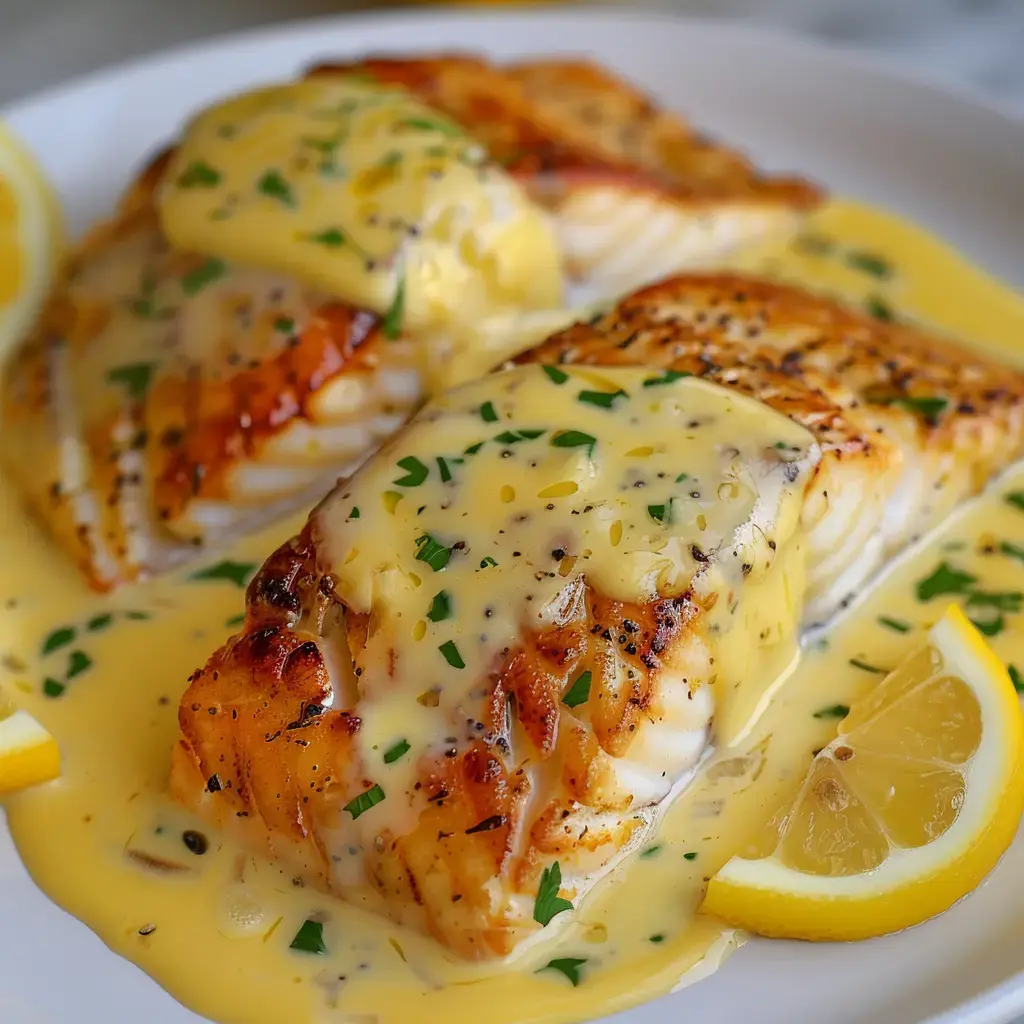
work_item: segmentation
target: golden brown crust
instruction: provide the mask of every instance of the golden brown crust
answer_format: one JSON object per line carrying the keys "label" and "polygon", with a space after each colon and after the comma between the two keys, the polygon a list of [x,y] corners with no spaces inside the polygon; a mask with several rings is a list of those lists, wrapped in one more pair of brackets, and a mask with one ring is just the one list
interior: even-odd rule
{"label": "golden brown crust", "polygon": [[441,54],[422,58],[370,58],[348,63],[323,63],[309,70],[309,75],[366,74],[381,82],[401,86],[457,121],[540,200],[557,201],[566,189],[608,183],[626,191],[656,193],[682,205],[745,203],[805,210],[820,204],[822,191],[806,179],[763,176],[741,155],[693,131],[680,117],[661,110],[646,96],[598,66],[585,62],[544,61],[499,67],[476,55]]}

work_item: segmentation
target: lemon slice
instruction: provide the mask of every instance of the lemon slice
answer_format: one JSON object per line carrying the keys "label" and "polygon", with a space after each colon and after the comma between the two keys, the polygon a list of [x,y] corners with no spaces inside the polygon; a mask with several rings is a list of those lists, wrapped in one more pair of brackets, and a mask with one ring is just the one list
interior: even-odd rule
{"label": "lemon slice", "polygon": [[17,709],[2,690],[0,690],[0,795],[55,778],[60,774],[59,748],[53,737],[26,711]]}
{"label": "lemon slice", "polygon": [[1003,665],[960,610],[952,607],[929,632],[927,644],[910,656],[852,709],[840,726],[838,736],[817,755],[794,802],[777,812],[744,856],[733,857],[711,881],[702,909],[740,927],[764,936],[839,941],[872,937],[914,925],[944,911],[983,881],[1013,839],[1024,807],[1024,770],[1020,768],[1024,728],[1018,697]]}
{"label": "lemon slice", "polygon": [[63,232],[57,201],[43,173],[33,158],[12,133],[0,125],[0,361],[32,326],[50,286],[62,243]]}

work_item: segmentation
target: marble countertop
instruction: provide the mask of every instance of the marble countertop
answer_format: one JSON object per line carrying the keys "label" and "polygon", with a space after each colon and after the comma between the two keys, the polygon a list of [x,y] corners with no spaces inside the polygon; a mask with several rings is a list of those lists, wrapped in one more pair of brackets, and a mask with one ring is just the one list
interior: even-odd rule
{"label": "marble countertop", "polygon": [[[648,0],[638,5],[692,14],[742,18],[786,28],[842,45],[875,51],[906,70],[982,94],[1024,117],[1024,2],[1020,0]],[[256,25],[380,6],[354,0],[0,0],[0,105],[77,74],[189,40]]]}

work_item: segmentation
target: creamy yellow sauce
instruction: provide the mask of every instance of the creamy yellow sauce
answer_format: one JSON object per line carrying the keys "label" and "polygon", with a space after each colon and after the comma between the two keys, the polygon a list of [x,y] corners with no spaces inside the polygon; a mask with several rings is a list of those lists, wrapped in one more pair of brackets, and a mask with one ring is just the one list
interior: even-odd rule
{"label": "creamy yellow sauce", "polygon": [[[243,603],[239,580],[300,524],[298,519],[235,544],[210,578],[193,579],[188,572],[101,598],[89,593],[64,558],[25,517],[10,486],[0,488],[0,644],[5,682],[58,739],[64,760],[61,780],[12,796],[5,805],[14,839],[34,878],[48,894],[196,1011],[223,1022],[475,1020],[550,1022],[595,1017],[670,990],[704,957],[710,969],[738,942],[729,930],[695,914],[704,880],[745,843],[749,830],[795,788],[812,755],[834,733],[834,721],[814,713],[853,700],[880,676],[861,665],[885,670],[913,646],[955,592],[919,601],[919,588],[932,593],[939,565],[976,577],[973,590],[1013,592],[1024,552],[1024,513],[1009,495],[1024,491],[1024,476],[1011,477],[952,521],[895,570],[824,637],[816,638],[740,748],[720,752],[668,813],[643,854],[585,899],[570,926],[512,970],[488,977],[488,969],[447,962],[433,942],[294,883],[280,867],[254,860],[171,806],[164,794],[178,700],[188,676],[232,628]],[[1024,333],[1024,302],[917,229],[853,204],[835,203],[813,218],[797,246],[746,254],[738,262],[868,304],[878,312],[915,318],[1014,359]],[[1003,658],[1024,671],[1024,621],[1018,611],[969,608]],[[326,956],[288,949],[304,920],[321,916]],[[536,969],[553,958],[578,958],[578,986],[557,971]],[[208,837],[208,850],[198,856],[182,839],[192,829]],[[176,865],[172,873],[154,870],[154,862]]]}

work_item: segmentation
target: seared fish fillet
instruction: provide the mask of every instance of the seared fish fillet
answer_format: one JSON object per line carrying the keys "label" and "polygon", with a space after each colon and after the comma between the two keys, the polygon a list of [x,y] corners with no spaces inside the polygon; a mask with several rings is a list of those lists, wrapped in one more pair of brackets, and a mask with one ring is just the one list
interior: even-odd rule
{"label": "seared fish fillet", "polygon": [[690,776],[709,744],[711,721],[744,686],[792,659],[803,598],[802,506],[820,454],[811,432],[736,391],[651,370],[572,371],[520,366],[450,392],[425,407],[412,423],[315,509],[301,534],[272,555],[248,589],[246,624],[192,678],[178,710],[182,737],[173,754],[172,789],[185,805],[313,884],[424,931],[464,958],[508,956],[537,934],[567,899],[577,904],[599,877],[644,840],[661,809]]}
{"label": "seared fish fillet", "polygon": [[550,309],[562,304],[558,251],[546,219],[512,180],[473,144],[410,95],[341,79],[273,87],[231,99],[199,115],[176,148],[156,159],[129,191],[113,219],[88,235],[66,267],[36,329],[9,361],[1,404],[7,463],[36,511],[98,589],[160,571],[204,549],[314,501],[405,420],[422,398],[435,364],[447,361],[456,335],[466,361],[472,354],[474,335],[456,320]]}
{"label": "seared fish fillet", "polygon": [[679,116],[660,109],[651,99],[598,65],[582,61],[543,61],[497,66],[478,56],[452,54],[418,58],[372,58],[352,63],[319,65],[311,75],[363,72],[384,83],[400,85],[461,124],[552,213],[569,272],[595,298],[618,294],[684,268],[707,264],[746,241],[795,230],[804,214],[821,202],[822,192],[804,178],[762,175],[742,154],[709,140]]}
{"label": "seared fish fillet", "polygon": [[694,374],[751,394],[806,426],[819,442],[823,456],[803,515],[810,549],[808,622],[824,620],[895,552],[933,527],[967,496],[979,490],[991,476],[1024,453],[1024,374],[913,327],[884,322],[849,310],[831,300],[766,280],[734,274],[696,274],[674,277],[637,292],[591,323],[574,325],[521,357],[521,361],[573,366],[641,365]]}

